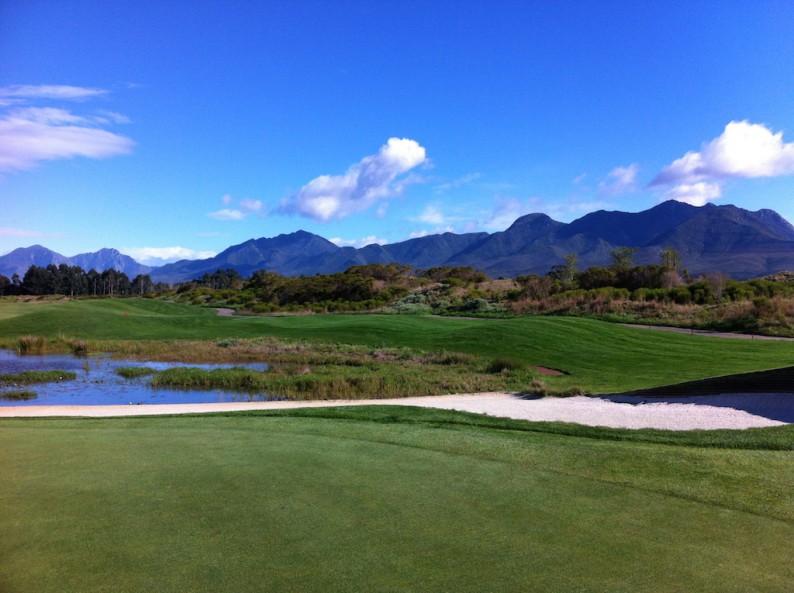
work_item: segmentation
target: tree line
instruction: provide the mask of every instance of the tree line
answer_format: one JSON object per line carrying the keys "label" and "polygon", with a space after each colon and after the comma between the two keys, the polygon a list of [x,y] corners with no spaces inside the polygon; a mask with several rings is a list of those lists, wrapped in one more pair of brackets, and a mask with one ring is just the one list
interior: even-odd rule
{"label": "tree line", "polygon": [[86,272],[78,266],[58,265],[51,264],[45,267],[31,265],[21,279],[17,273],[10,278],[0,275],[0,295],[60,295],[72,297],[83,296],[120,296],[141,295],[170,289],[166,283],[154,283],[148,275],[138,275],[132,280],[124,273],[111,268],[100,273],[93,269]]}

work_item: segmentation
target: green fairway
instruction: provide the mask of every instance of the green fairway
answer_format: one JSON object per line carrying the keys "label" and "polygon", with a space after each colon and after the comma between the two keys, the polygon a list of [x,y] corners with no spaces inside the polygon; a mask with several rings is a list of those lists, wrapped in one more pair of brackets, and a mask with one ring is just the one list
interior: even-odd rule
{"label": "green fairway", "polygon": [[678,445],[654,443],[659,433],[632,433],[628,442],[616,441],[627,431],[566,430],[569,434],[530,431],[530,425],[429,410],[375,408],[224,416],[109,419],[0,420],[0,458],[5,476],[0,485],[0,590],[9,592],[200,591],[215,592],[483,591],[704,592],[788,591],[794,579],[789,547],[794,538],[794,435],[789,428],[773,430],[781,450],[757,450],[746,436],[725,432],[722,437],[734,450],[709,445],[709,437],[692,432],[676,438]]}
{"label": "green fairway", "polygon": [[722,375],[794,365],[794,343],[726,339],[648,331],[584,319],[551,317],[527,317],[498,320],[372,315],[332,315],[265,317],[218,317],[213,310],[142,299],[110,299],[28,304],[0,303],[0,339],[10,344],[21,335],[41,335],[96,340],[209,340],[268,336],[441,351],[450,350],[491,358],[503,357],[564,371],[566,375],[548,380],[559,387],[577,386],[595,394],[645,388]]}

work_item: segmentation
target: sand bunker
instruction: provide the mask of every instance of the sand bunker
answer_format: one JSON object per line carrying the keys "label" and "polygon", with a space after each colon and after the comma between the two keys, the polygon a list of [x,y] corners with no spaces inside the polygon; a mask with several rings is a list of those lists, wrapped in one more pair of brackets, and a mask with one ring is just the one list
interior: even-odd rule
{"label": "sand bunker", "polygon": [[552,398],[525,399],[510,393],[481,393],[393,399],[328,401],[233,402],[202,404],[176,404],[113,406],[36,406],[0,407],[0,417],[15,417],[77,416],[97,417],[197,413],[268,409],[378,405],[416,406],[463,411],[530,421],[551,421],[620,428],[652,428],[672,430],[719,429],[740,429],[775,426],[794,422],[794,394],[781,393],[761,394],[739,394],[646,399],[623,396]]}

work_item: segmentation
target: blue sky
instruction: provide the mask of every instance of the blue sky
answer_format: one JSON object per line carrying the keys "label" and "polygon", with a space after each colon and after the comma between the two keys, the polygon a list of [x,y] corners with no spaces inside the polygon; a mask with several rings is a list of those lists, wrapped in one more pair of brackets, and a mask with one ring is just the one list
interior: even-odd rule
{"label": "blue sky", "polygon": [[503,230],[522,214],[541,212],[566,222],[598,209],[640,211],[672,198],[695,204],[733,204],[752,210],[772,208],[794,222],[794,2],[678,2],[320,1],[146,1],[0,0],[0,253],[38,242],[67,256],[112,246],[147,263],[208,256],[244,240],[305,229],[344,245],[399,241],[429,233]]}

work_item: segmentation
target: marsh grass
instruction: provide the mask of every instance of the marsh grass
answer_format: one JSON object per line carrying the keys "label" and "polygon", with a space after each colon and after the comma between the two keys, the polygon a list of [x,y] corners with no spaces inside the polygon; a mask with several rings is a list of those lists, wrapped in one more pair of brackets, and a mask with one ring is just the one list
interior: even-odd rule
{"label": "marsh grass", "polygon": [[[394,348],[265,337],[249,339],[225,339],[214,341],[116,341],[89,344],[89,349],[110,351],[117,357],[191,364],[206,363],[239,363],[266,362],[273,366],[265,372],[242,368],[220,369],[204,369],[186,366],[157,372],[143,367],[123,367],[116,372],[126,379],[151,374],[153,387],[196,389],[218,389],[268,394],[295,399],[347,399],[404,397],[466,392],[499,391],[518,391],[531,394],[537,385],[535,372],[521,362],[513,359],[488,360],[482,356],[445,350],[431,352],[405,347]],[[569,386],[552,386],[542,383],[542,392],[548,395],[563,394]]]}
{"label": "marsh grass", "polygon": [[120,367],[115,370],[115,373],[124,378],[129,379],[150,375],[151,375],[157,372],[156,370],[149,367],[129,366]]}
{"label": "marsh grass", "polygon": [[34,399],[38,397],[36,392],[29,390],[12,390],[8,391],[4,391],[0,392],[0,400],[13,401],[25,401]]}
{"label": "marsh grass", "polygon": [[[269,370],[264,372],[241,368],[219,369],[203,369],[195,367],[178,367],[154,373],[152,380],[153,387],[218,389],[268,393],[275,397],[286,397],[292,399],[374,399],[502,390],[520,390],[532,380],[532,372],[525,370],[508,370],[496,374],[483,371],[485,365],[478,358],[471,361],[477,364],[452,363],[447,356],[436,356],[417,353],[411,357],[395,360],[383,357],[383,352],[377,351],[355,355],[338,351],[335,355],[305,354],[276,364]],[[553,391],[546,386],[547,393]]]}
{"label": "marsh grass", "polygon": [[45,370],[43,371],[25,371],[17,373],[4,373],[0,374],[0,384],[21,384],[40,383],[70,381],[76,379],[77,375],[73,372],[61,370]]}
{"label": "marsh grass", "polygon": [[87,342],[82,340],[73,339],[75,340],[69,340],[68,342],[71,352],[77,356],[87,356],[89,352],[89,346]]}
{"label": "marsh grass", "polygon": [[21,354],[37,354],[45,351],[46,339],[42,336],[28,336],[20,336],[17,341],[17,351]]}

